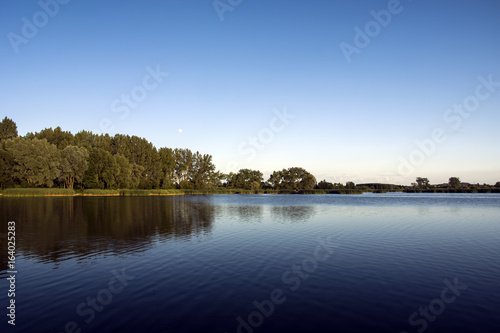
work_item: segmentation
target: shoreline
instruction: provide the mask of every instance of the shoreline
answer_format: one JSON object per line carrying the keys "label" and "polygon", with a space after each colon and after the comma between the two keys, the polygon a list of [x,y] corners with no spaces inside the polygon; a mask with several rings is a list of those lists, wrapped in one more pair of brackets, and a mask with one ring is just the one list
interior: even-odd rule
{"label": "shoreline", "polygon": [[500,193],[500,189],[438,189],[416,190],[401,190],[397,191],[391,190],[375,190],[371,191],[363,190],[325,190],[303,191],[296,192],[292,191],[262,191],[240,190],[211,191],[179,190],[102,190],[102,193],[98,193],[94,190],[88,191],[94,193],[78,193],[65,189],[53,189],[54,192],[59,192],[62,190],[69,193],[50,193],[52,189],[36,189],[38,191],[33,191],[34,189],[15,189],[15,191],[6,191],[11,193],[0,193],[0,197],[98,197],[127,197],[170,196],[195,195],[207,195],[230,194],[250,195],[255,194],[263,195],[268,194],[303,195],[307,195],[336,194],[340,195],[344,194],[357,195],[368,193],[379,194],[393,193],[428,194],[454,194],[452,193],[473,194]]}

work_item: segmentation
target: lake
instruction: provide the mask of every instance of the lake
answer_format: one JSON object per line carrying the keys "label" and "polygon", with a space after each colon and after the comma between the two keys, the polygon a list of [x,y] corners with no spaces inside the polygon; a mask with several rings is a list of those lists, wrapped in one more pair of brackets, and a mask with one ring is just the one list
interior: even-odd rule
{"label": "lake", "polygon": [[[2,332],[379,332],[500,332],[500,194],[407,194],[403,193],[369,194],[360,195],[224,195],[156,197],[78,197],[0,198],[0,215],[2,220],[0,294]],[[16,221],[16,327],[7,324],[8,289],[6,225],[8,221]]]}

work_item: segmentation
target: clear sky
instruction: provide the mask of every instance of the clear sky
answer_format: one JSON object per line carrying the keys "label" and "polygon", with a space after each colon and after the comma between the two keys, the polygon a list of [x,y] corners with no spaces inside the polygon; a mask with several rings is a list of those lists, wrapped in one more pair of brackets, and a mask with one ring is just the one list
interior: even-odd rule
{"label": "clear sky", "polygon": [[58,126],[75,133],[83,129],[96,132],[121,133],[145,137],[157,147],[187,148],[212,155],[216,167],[223,172],[245,168],[259,169],[265,173],[294,166],[304,167],[318,178],[336,182],[391,182],[410,184],[417,176],[428,177],[432,183],[447,182],[450,176],[459,176],[462,181],[488,183],[500,182],[500,2],[496,0],[444,1],[419,0],[385,1],[203,0],[120,1],[85,0],[3,1],[0,13],[0,116],[12,118],[17,124],[20,135]]}

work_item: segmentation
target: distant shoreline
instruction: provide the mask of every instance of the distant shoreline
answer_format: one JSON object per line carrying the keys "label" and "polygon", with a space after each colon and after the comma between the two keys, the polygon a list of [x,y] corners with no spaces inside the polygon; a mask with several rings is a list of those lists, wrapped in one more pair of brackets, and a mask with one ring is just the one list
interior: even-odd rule
{"label": "distant shoreline", "polygon": [[349,189],[327,190],[288,191],[268,190],[241,190],[237,189],[210,191],[196,190],[180,190],[175,189],[165,190],[129,190],[125,189],[119,190],[85,190],[82,192],[71,189],[37,188],[9,188],[0,193],[0,197],[72,197],[76,196],[89,197],[121,197],[140,196],[144,197],[151,196],[169,196],[192,195],[206,195],[229,194],[352,194],[375,193],[389,193],[393,192],[412,193],[479,193],[500,193],[500,189],[415,189],[393,190],[361,190]]}

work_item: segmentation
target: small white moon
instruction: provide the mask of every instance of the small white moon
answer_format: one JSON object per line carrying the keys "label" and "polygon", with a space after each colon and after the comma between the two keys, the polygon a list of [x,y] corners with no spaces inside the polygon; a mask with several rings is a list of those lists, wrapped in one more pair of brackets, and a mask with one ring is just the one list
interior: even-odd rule
{"label": "small white moon", "polygon": [[178,132],[181,133],[182,133],[182,129],[178,129]]}

